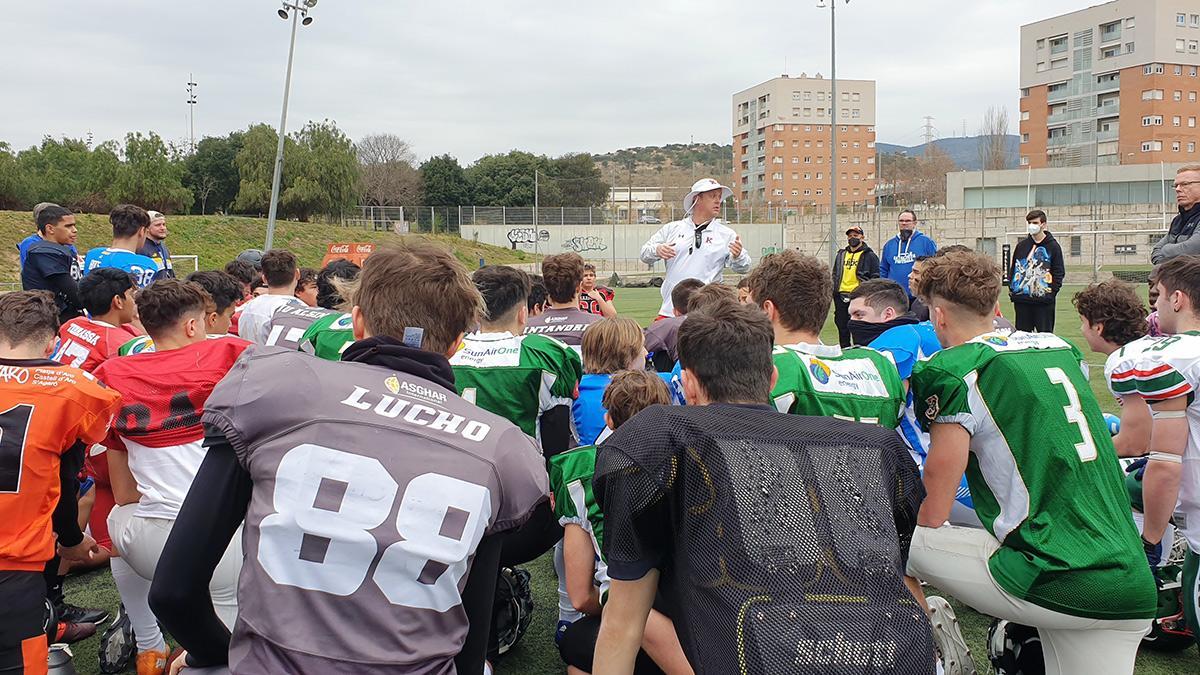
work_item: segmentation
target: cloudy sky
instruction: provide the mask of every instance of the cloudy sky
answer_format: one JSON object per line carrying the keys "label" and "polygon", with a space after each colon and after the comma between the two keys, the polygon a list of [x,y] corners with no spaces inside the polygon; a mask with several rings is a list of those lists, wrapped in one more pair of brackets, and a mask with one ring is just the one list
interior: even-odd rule
{"label": "cloudy sky", "polygon": [[[352,137],[387,131],[407,139],[421,158],[448,152],[468,164],[481,155],[516,148],[554,155],[574,151],[603,152],[631,146],[687,142],[731,142],[731,94],[782,73],[829,73],[829,9],[817,9],[815,0],[718,1],[714,0],[611,0],[588,3],[571,0],[320,0],[298,36],[288,130],[310,119],[332,118]],[[47,135],[120,139],[129,130],[154,130],[173,142],[188,139],[186,84],[190,72],[199,84],[195,135],[220,135],[255,122],[278,124],[290,24],[279,19],[274,0],[55,0],[20,2],[4,2],[0,48],[0,139],[21,150]],[[1016,113],[1019,25],[1092,4],[1085,0],[854,0],[838,9],[839,76],[878,80],[878,140],[906,145],[920,144],[923,116],[932,115],[941,137],[975,132],[986,106],[1000,103]]]}

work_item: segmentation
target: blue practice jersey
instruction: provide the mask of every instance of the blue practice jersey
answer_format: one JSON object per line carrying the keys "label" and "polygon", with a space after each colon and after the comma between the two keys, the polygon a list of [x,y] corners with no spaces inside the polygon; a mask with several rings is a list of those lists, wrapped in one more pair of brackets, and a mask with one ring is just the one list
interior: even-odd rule
{"label": "blue practice jersey", "polygon": [[146,256],[122,249],[107,247],[98,247],[90,250],[85,257],[84,268],[85,275],[95,269],[105,267],[121,269],[133,275],[139,288],[149,285],[160,274],[160,268],[154,260]]}
{"label": "blue practice jersey", "polygon": [[[612,374],[583,374],[579,384],[579,394],[573,403],[573,416],[580,444],[587,445],[598,443],[606,427],[605,416],[607,410],[603,405],[603,395],[613,376]],[[670,373],[656,373],[672,391],[672,403],[681,403],[673,390]]]}

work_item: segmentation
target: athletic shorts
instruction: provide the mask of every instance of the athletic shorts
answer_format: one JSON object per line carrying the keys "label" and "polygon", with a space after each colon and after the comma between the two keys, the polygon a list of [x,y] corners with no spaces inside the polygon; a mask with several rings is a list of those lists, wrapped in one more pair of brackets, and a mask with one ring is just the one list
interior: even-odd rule
{"label": "athletic shorts", "polygon": [[47,674],[48,643],[44,628],[46,616],[46,583],[41,572],[17,571],[0,571],[0,674],[41,675]]}

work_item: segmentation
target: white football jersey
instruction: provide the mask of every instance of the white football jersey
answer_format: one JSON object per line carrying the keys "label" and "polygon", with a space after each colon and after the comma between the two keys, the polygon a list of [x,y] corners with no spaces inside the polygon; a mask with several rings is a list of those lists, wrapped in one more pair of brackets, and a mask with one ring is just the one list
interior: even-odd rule
{"label": "white football jersey", "polygon": [[1113,383],[1131,380],[1135,382],[1137,391],[1149,404],[1186,396],[1192,399],[1187,411],[1189,438],[1182,465],[1178,510],[1185,517],[1181,527],[1192,551],[1200,553],[1200,402],[1194,397],[1200,386],[1200,332],[1190,332],[1155,339],[1153,343],[1145,347],[1136,358],[1114,373],[1112,379]]}

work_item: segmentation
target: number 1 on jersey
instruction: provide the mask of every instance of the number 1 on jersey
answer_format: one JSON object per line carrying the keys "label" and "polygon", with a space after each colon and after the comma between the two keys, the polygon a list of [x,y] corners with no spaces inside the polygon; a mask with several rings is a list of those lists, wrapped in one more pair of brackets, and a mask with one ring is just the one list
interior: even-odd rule
{"label": "number 1 on jersey", "polygon": [[1070,405],[1064,406],[1064,411],[1067,421],[1078,428],[1083,440],[1075,445],[1076,450],[1082,462],[1088,462],[1097,458],[1098,452],[1085,415],[1082,409],[1078,393],[1066,374],[1061,368],[1054,367],[1044,369],[1051,383],[1063,386]]}

